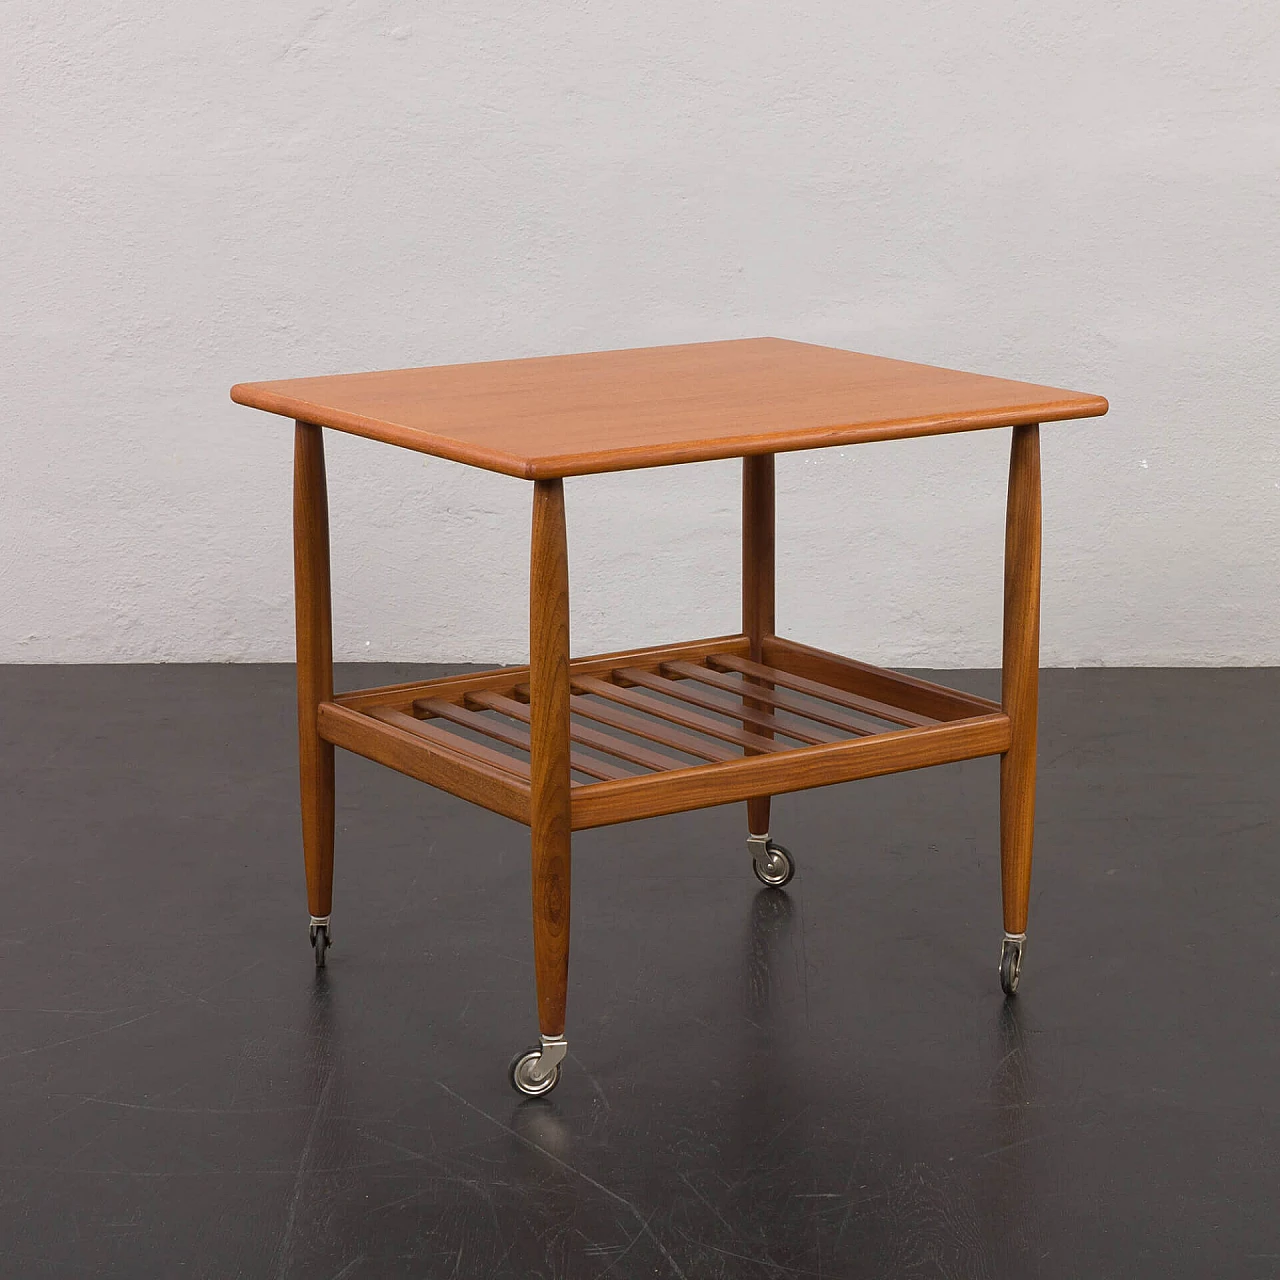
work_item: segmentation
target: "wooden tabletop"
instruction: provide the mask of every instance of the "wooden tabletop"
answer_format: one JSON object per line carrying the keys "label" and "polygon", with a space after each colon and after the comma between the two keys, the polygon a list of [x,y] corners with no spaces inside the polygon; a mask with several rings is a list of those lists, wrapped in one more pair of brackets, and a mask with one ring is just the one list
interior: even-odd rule
{"label": "wooden tabletop", "polygon": [[241,404],[525,479],[541,479],[1101,415],[1109,408],[1102,397],[773,338],[741,340],[242,384],[232,387],[231,398]]}

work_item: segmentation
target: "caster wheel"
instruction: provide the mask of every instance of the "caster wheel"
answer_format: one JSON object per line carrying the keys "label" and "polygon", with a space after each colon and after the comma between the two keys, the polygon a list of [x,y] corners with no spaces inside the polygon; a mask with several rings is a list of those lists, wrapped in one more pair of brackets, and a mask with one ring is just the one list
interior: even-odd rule
{"label": "caster wheel", "polygon": [[785,847],[770,840],[766,846],[768,861],[763,867],[758,859],[753,858],[752,863],[754,873],[759,881],[768,887],[781,888],[790,882],[795,873],[795,861],[793,855]]}
{"label": "caster wheel", "polygon": [[510,1063],[508,1073],[510,1083],[517,1092],[532,1097],[545,1095],[555,1088],[560,1078],[560,1066],[558,1062],[544,1078],[536,1079],[532,1071],[544,1053],[541,1046],[533,1046],[517,1054]]}
{"label": "caster wheel", "polygon": [[329,939],[328,926],[321,925],[313,928],[311,936],[311,942],[313,947],[316,969],[324,969],[326,962],[325,958],[327,950],[331,944]]}
{"label": "caster wheel", "polygon": [[1017,992],[1022,964],[1023,946],[1021,941],[1006,939],[1003,944],[999,971],[1002,990],[1006,996],[1013,996]]}

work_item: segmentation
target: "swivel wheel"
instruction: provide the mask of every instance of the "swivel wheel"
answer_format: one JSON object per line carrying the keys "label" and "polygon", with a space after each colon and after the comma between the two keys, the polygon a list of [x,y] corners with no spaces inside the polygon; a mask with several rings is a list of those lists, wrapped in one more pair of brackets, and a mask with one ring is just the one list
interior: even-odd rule
{"label": "swivel wheel", "polygon": [[795,861],[793,855],[783,846],[769,839],[760,842],[749,839],[748,843],[751,848],[753,871],[758,880],[767,887],[780,888],[788,884],[795,874]]}
{"label": "swivel wheel", "polygon": [[513,1089],[526,1096],[537,1097],[550,1093],[560,1080],[560,1065],[567,1052],[567,1043],[563,1037],[543,1037],[540,1045],[531,1047],[517,1054],[512,1060],[508,1069],[508,1077]]}
{"label": "swivel wheel", "polygon": [[1025,936],[1017,937],[1006,937],[1003,943],[999,970],[1001,987],[1006,996],[1013,996],[1017,992],[1022,964]]}
{"label": "swivel wheel", "polygon": [[310,927],[310,939],[314,953],[315,965],[317,969],[324,969],[326,962],[326,953],[331,944],[327,923],[321,924],[313,923]]}

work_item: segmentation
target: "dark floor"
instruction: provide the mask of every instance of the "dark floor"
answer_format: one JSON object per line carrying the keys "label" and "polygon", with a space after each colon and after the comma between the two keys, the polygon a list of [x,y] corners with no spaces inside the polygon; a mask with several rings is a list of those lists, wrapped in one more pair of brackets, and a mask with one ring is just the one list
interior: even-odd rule
{"label": "dark floor", "polygon": [[[750,873],[741,805],[588,833],[576,839],[569,1064],[551,1099],[521,1103],[505,1081],[507,1059],[535,1033],[525,829],[340,752],[336,944],[322,980],[311,967],[297,828],[289,667],[0,669],[0,1272],[7,1277],[722,1277],[1280,1277],[1280,769],[1280,671],[1047,671],[1043,679],[1041,812],[1029,948],[1020,997],[1006,1004],[998,988],[999,916],[995,762],[990,759],[776,800],[773,828],[797,853],[800,872],[786,894],[762,890]],[[950,678],[990,693],[990,673]],[[358,682],[404,678],[379,667]]]}

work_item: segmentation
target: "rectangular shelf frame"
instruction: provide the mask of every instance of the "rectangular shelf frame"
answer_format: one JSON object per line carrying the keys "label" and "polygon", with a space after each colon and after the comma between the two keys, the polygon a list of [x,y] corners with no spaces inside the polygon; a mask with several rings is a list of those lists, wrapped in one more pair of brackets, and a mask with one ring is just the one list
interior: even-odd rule
{"label": "rectangular shelf frame", "polygon": [[[575,659],[570,664],[572,828],[578,830],[984,756],[1008,751],[1011,722],[998,703],[771,635],[763,639],[760,662],[752,662],[746,634]],[[514,667],[345,693],[319,705],[318,726],[321,738],[522,823],[530,822],[530,769],[528,755],[528,667]]]}

